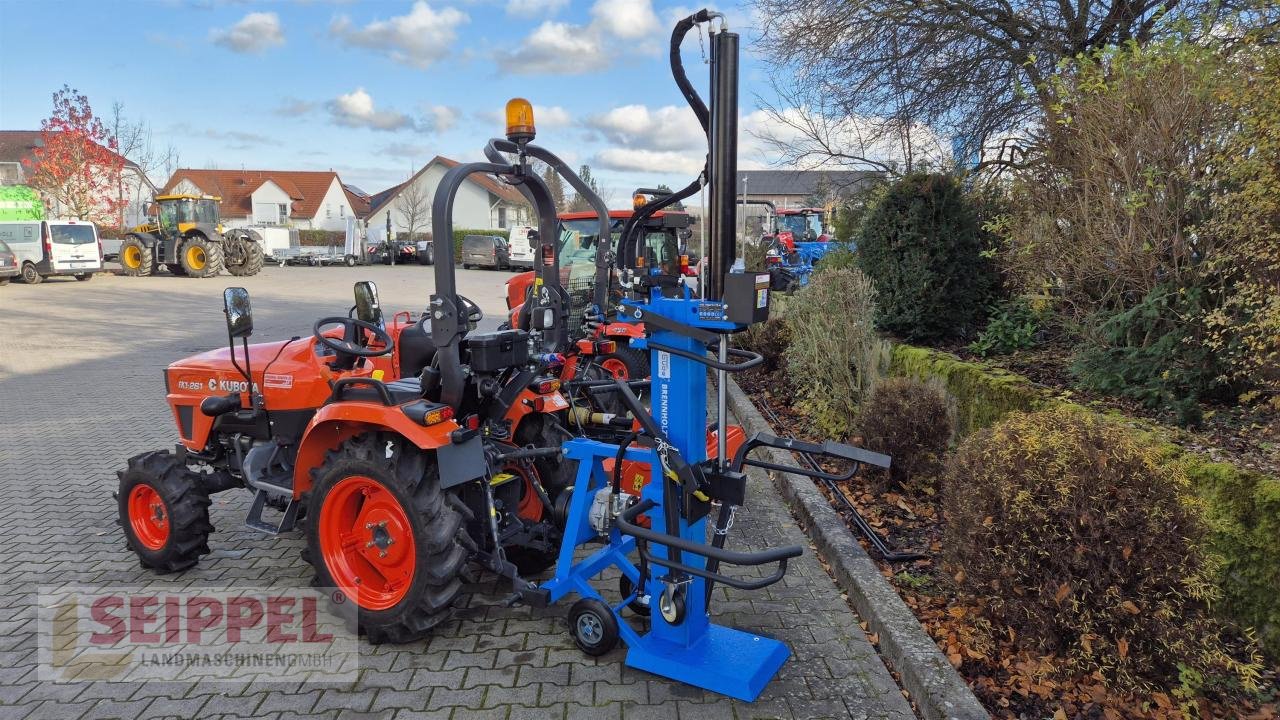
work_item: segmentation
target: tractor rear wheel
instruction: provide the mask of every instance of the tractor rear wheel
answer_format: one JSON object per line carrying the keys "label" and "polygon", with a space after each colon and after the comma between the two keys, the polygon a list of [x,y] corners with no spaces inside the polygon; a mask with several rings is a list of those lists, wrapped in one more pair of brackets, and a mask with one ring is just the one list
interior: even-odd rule
{"label": "tractor rear wheel", "polygon": [[262,270],[265,260],[265,254],[261,245],[250,236],[242,235],[237,235],[226,239],[227,246],[224,252],[224,261],[227,271],[233,276],[252,276],[257,274]]}
{"label": "tractor rear wheel", "polygon": [[123,241],[119,250],[118,259],[122,267],[123,273],[128,276],[149,276],[153,270],[154,258],[153,249],[144,243],[141,239],[134,235],[129,235]]}
{"label": "tractor rear wheel", "polygon": [[208,511],[211,501],[199,475],[190,471],[170,451],[152,451],[129,458],[127,469],[119,473],[118,512],[128,547],[138,555],[141,565],[161,573],[177,572],[196,565],[200,556],[209,553],[208,538],[213,529]]}
{"label": "tractor rear wheel", "polygon": [[619,347],[615,352],[600,356],[600,366],[614,378],[626,380],[642,380],[650,375],[650,362],[647,352],[632,347],[623,347],[619,340]]}
{"label": "tractor rear wheel", "polygon": [[200,278],[216,276],[223,268],[223,249],[221,243],[211,241],[201,234],[193,234],[180,246],[178,259],[187,276]]}
{"label": "tractor rear wheel", "polygon": [[366,636],[371,643],[404,643],[422,638],[451,615],[452,604],[462,587],[459,575],[467,556],[459,540],[464,530],[461,516],[454,510],[440,484],[435,459],[394,434],[372,433],[351,438],[337,449],[329,452],[323,465],[312,472],[317,480],[308,495],[307,558],[316,569],[316,587],[335,588],[333,610]]}

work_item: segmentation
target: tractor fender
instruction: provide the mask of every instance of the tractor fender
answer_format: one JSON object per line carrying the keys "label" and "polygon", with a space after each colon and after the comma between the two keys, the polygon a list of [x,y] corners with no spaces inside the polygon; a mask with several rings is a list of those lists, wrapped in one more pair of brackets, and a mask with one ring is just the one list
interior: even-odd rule
{"label": "tractor fender", "polygon": [[207,241],[219,243],[223,242],[223,237],[217,230],[215,226],[205,223],[199,223],[190,228],[182,234],[182,239],[188,239],[194,236],[203,236]]}
{"label": "tractor fender", "polygon": [[324,406],[318,410],[309,423],[299,444],[294,471],[293,494],[296,499],[310,489],[313,480],[311,471],[322,466],[328,452],[335,449],[352,436],[373,431],[391,432],[404,437],[422,450],[435,450],[452,444],[452,433],[461,427],[455,423],[447,420],[427,427],[412,421],[399,406],[387,406],[377,402],[343,401]]}
{"label": "tractor fender", "polygon": [[127,236],[135,237],[146,246],[150,248],[154,248],[159,240],[157,236],[151,233],[147,232],[134,231],[127,234]]}

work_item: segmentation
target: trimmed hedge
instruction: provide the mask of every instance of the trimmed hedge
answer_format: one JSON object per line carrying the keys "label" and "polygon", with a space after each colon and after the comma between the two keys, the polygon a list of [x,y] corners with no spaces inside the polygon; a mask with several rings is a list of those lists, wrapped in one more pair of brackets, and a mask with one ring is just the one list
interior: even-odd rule
{"label": "trimmed hedge", "polygon": [[344,246],[346,235],[344,231],[336,231],[312,229],[306,230],[299,230],[299,245],[305,247],[315,247]]}
{"label": "trimmed hedge", "polygon": [[[1179,465],[1206,506],[1206,520],[1210,527],[1209,549],[1225,561],[1216,578],[1224,596],[1216,609],[1227,618],[1255,630],[1264,649],[1274,657],[1280,657],[1280,564],[1275,561],[1280,555],[1280,478],[1246,470],[1187,452],[1169,441],[1166,429],[1130,418],[1126,419],[1133,431],[1161,444],[1166,462]],[[957,434],[961,437],[990,426],[1011,412],[1027,412],[1062,405],[1090,410],[1055,396],[1052,391],[1016,374],[977,363],[967,362],[945,352],[897,344],[892,350],[891,375],[940,380],[956,400]]]}

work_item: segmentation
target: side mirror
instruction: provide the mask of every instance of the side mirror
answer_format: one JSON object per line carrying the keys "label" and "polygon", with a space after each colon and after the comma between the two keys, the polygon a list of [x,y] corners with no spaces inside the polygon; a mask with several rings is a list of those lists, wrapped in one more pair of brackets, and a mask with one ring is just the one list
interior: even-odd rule
{"label": "side mirror", "polygon": [[361,281],[354,284],[354,292],[357,318],[364,321],[380,327],[384,324],[376,284],[370,281]]}
{"label": "side mirror", "polygon": [[253,327],[253,318],[249,294],[245,288],[239,287],[232,287],[224,290],[224,309],[229,335],[232,339],[249,337],[252,333]]}

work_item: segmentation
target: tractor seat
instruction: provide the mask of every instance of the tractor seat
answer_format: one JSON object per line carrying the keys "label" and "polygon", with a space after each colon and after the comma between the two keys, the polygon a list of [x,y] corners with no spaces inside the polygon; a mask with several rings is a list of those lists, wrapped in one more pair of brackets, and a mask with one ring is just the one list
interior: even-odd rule
{"label": "tractor seat", "polygon": [[381,403],[385,401],[379,391],[377,383],[386,389],[393,405],[399,405],[417,400],[422,397],[422,390],[420,380],[416,377],[411,377],[388,383],[382,383],[372,380],[367,380],[361,383],[342,386],[336,390],[337,397],[330,400],[341,400]]}
{"label": "tractor seat", "polygon": [[421,374],[422,370],[432,362],[436,352],[436,348],[429,333],[415,325],[402,329],[397,342],[399,353],[399,373],[402,378],[415,378]]}

